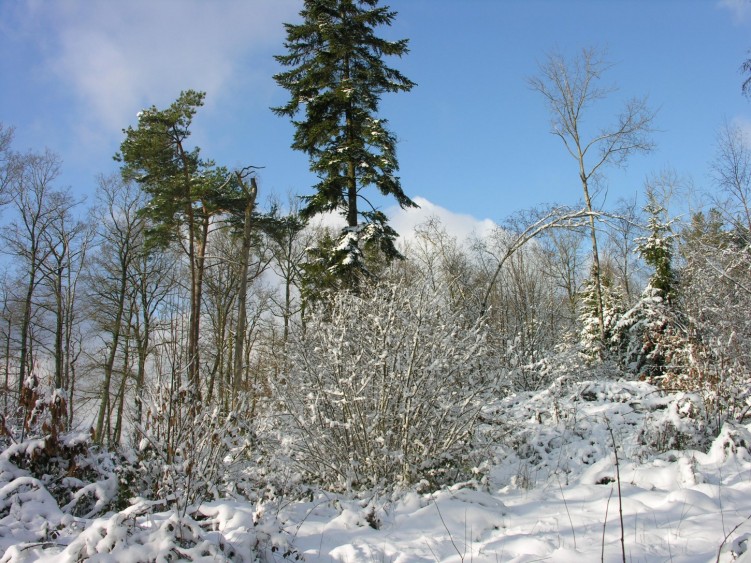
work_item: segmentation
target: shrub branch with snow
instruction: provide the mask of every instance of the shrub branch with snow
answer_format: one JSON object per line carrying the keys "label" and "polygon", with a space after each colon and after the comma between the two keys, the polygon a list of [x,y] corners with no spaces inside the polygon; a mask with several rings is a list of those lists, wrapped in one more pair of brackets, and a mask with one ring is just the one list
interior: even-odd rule
{"label": "shrub branch with snow", "polygon": [[471,322],[451,307],[449,295],[427,283],[410,285],[385,283],[357,295],[350,293],[333,294],[295,333],[289,344],[285,379],[277,388],[295,430],[292,448],[302,469],[320,483],[333,488],[353,488],[414,483],[424,479],[434,484],[467,472],[472,466],[469,449],[479,410],[492,378],[492,365],[483,322]]}

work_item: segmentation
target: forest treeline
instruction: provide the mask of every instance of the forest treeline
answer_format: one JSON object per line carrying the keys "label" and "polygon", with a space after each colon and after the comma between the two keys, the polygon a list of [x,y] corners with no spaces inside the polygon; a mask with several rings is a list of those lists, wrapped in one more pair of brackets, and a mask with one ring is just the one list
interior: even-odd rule
{"label": "forest treeline", "polygon": [[[715,153],[706,156],[714,176],[693,207],[678,217],[670,211],[675,197],[685,202],[691,185],[675,171],[660,171],[646,180],[642,195],[605,209],[598,204],[608,171],[652,150],[655,115],[643,98],[628,99],[610,123],[583,126],[589,107],[613,93],[602,79],[611,68],[601,50],[585,50],[572,59],[552,54],[529,82],[551,117],[551,129],[572,159],[569,203],[519,211],[487,235],[459,241],[435,218],[400,240],[383,212],[368,204],[368,189],[393,198],[404,208],[414,207],[397,177],[396,138],[377,111],[382,94],[407,92],[416,85],[384,61],[408,54],[408,42],[379,39],[376,28],[390,25],[396,14],[374,0],[305,1],[301,24],[289,25],[277,83],[290,93],[288,103],[272,110],[296,124],[292,148],[306,153],[318,182],[307,195],[268,205],[254,174],[258,162],[233,170],[204,155],[190,140],[192,120],[203,104],[204,93],[186,90],[168,107],[143,109],[136,125],[125,128],[119,153],[120,175],[98,177],[95,200],[88,206],[72,191],[58,186],[62,161],[51,151],[20,152],[14,147],[12,123],[0,128],[0,191],[4,223],[0,235],[6,267],[0,280],[0,354],[3,390],[1,440],[4,449],[37,438],[36,446],[18,450],[13,463],[51,478],[61,499],[76,495],[92,468],[80,463],[84,452],[109,452],[117,462],[120,484],[108,502],[120,507],[133,495],[182,506],[226,495],[300,494],[308,484],[340,490],[418,485],[426,490],[482,475],[484,448],[478,433],[484,406],[500,396],[546,387],[560,378],[600,377],[642,379],[701,397],[701,417],[709,437],[727,420],[742,420],[748,412],[751,368],[751,144],[746,133],[732,124],[720,124]],[[347,225],[340,231],[322,227],[317,217],[339,212]]]}

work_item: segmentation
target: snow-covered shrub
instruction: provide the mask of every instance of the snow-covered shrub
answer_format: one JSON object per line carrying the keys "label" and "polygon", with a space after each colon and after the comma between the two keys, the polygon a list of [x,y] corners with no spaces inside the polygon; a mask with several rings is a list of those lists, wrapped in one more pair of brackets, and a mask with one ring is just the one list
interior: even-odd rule
{"label": "snow-covered shrub", "polygon": [[621,460],[644,460],[676,450],[706,450],[716,432],[707,425],[706,414],[700,395],[681,393],[669,393],[645,381],[631,381],[608,378],[601,374],[587,381],[561,377],[543,391],[514,393],[483,408],[484,431],[496,432],[496,462],[490,478],[497,487],[532,488],[544,482],[567,485],[576,476],[588,474],[592,484],[605,484],[615,481],[614,458],[614,442]]}
{"label": "snow-covered shrub", "polygon": [[690,325],[689,370],[680,377],[672,378],[669,386],[698,393],[702,396],[711,425],[718,431],[725,421],[743,419],[751,408],[751,318],[751,249],[746,232],[726,223],[719,211],[711,209],[706,216],[702,213],[693,214],[689,225],[683,230],[680,250],[683,260],[678,289],[677,303]]}
{"label": "snow-covered shrub", "polygon": [[[18,512],[13,516],[14,537],[6,538],[0,533],[0,547],[7,547],[1,561],[5,563],[17,563],[39,559],[69,562],[89,560],[106,562],[127,561],[200,561],[249,563],[260,560],[303,560],[274,516],[267,516],[262,509],[246,503],[226,502],[209,503],[194,507],[182,515],[175,510],[164,510],[164,502],[139,499],[126,509],[89,521],[67,517],[62,514],[44,489],[35,482],[25,483],[25,496],[34,500],[33,504],[36,511]],[[27,521],[29,530],[24,535],[19,528]],[[13,543],[3,544],[8,538]]]}
{"label": "snow-covered shrub", "polygon": [[[538,360],[526,363],[520,363],[508,370],[508,375],[505,379],[511,391],[516,392],[543,390],[562,378],[569,380],[577,380],[584,376],[591,377],[592,371],[597,369],[600,365],[587,365],[587,358],[582,355],[580,347],[574,342],[564,337],[563,341]],[[507,351],[507,362],[510,355]]]}
{"label": "snow-covered shrub", "polygon": [[677,380],[683,378],[690,370],[690,344],[686,323],[679,311],[666,300],[663,290],[648,285],[637,303],[620,318],[613,331],[609,342],[611,349],[624,369],[635,376],[657,382],[665,379],[661,383],[666,387],[673,388]]}
{"label": "snow-covered shrub", "polygon": [[452,307],[449,296],[439,287],[420,281],[412,284],[382,283],[356,294],[343,292],[331,296],[323,307],[311,313],[304,326],[294,330],[289,343],[284,377],[277,385],[277,394],[281,397],[293,427],[292,448],[302,470],[327,487],[342,488],[416,483],[424,479],[433,484],[460,476],[471,470],[471,442],[482,400],[494,376],[493,361],[485,341],[484,322],[468,320]]}
{"label": "snow-covered shrub", "polygon": [[2,434],[12,442],[48,435],[54,440],[67,429],[68,408],[65,391],[54,386],[51,374],[45,372],[36,364],[26,377],[22,385],[18,404],[11,422],[4,425]]}
{"label": "snow-covered shrub", "polygon": [[590,276],[585,282],[583,291],[581,293],[579,305],[580,339],[580,344],[585,356],[591,359],[600,359],[606,356],[605,348],[623,312],[623,301],[618,288],[615,287],[612,277],[609,272],[601,271],[601,290],[603,326],[605,341],[603,341],[599,323],[597,296],[594,278]]}
{"label": "snow-covered shrub", "polygon": [[98,451],[87,433],[67,433],[58,435],[53,439],[49,436],[13,443],[0,454],[0,553],[5,552],[2,562],[15,560],[14,549],[21,561],[29,560],[25,551],[29,546],[42,545],[54,546],[61,535],[73,535],[79,533],[78,522],[101,514],[113,508],[117,494],[118,483],[111,454]]}
{"label": "snow-covered shrub", "polygon": [[[2,450],[0,461],[8,468],[13,468],[26,478],[35,480],[60,506],[65,513],[77,516],[98,514],[111,508],[117,495],[117,479],[114,472],[114,460],[111,454],[96,447],[89,432],[69,432],[65,429],[67,422],[67,404],[63,390],[54,388],[51,378],[35,366],[24,382],[21,401],[20,416],[4,420]],[[6,495],[15,489],[15,485],[10,482],[19,476],[9,469],[0,478],[0,487]],[[8,488],[3,487],[7,482]]]}
{"label": "snow-covered shrub", "polygon": [[193,503],[231,496],[244,496],[244,468],[251,448],[252,430],[237,412],[226,413],[216,409],[197,411],[187,405],[189,394],[182,391],[175,394],[164,388],[157,388],[145,401],[145,423],[138,431],[139,440],[135,452],[129,455],[132,468],[123,474],[123,481],[130,481],[130,495],[156,499],[166,499],[171,505],[183,509]]}
{"label": "snow-covered shrub", "polygon": [[718,431],[726,421],[745,420],[751,410],[751,347],[747,337],[733,331],[723,334],[714,333],[710,330],[704,329],[700,342],[693,342],[690,351],[691,369],[684,377],[670,381],[671,386],[699,393],[703,400],[709,423]]}
{"label": "snow-covered shrub", "polygon": [[652,396],[646,404],[648,411],[644,417],[643,425],[638,437],[639,442],[647,448],[645,453],[659,453],[671,450],[682,450],[691,449],[704,450],[719,430],[708,423],[706,405],[698,394],[679,392]]}
{"label": "snow-covered shrub", "polygon": [[[0,454],[0,463],[4,463],[25,475],[38,481],[60,506],[65,513],[77,516],[92,516],[113,508],[118,492],[118,480],[116,474],[114,456],[108,452],[99,450],[92,442],[89,434],[78,432],[27,440],[11,445]],[[3,488],[3,480],[18,477],[12,472],[0,476],[0,488]]]}
{"label": "snow-covered shrub", "polygon": [[[163,561],[182,560],[241,561],[301,559],[277,518],[278,505],[263,499],[253,503],[226,500],[227,496],[248,497],[244,457],[250,433],[233,415],[220,415],[217,411],[194,416],[194,434],[182,436],[186,443],[174,451],[170,463],[165,463],[166,453],[155,440],[165,428],[157,424],[150,410],[148,429],[144,431],[141,451],[118,457],[95,446],[89,433],[56,433],[13,443],[0,454],[0,550],[2,563],[19,562],[40,559],[62,561]],[[199,502],[220,496],[226,498],[213,502]]]}
{"label": "snow-covered shrub", "polygon": [[[612,455],[612,441],[608,428],[613,428],[617,440],[624,426],[630,427],[640,420],[634,409],[634,403],[647,393],[656,390],[653,386],[640,382],[631,382],[609,379],[603,374],[598,374],[595,379],[584,381],[571,377],[560,377],[541,391],[513,393],[484,410],[484,419],[495,419],[503,431],[498,440],[497,464],[493,477],[499,486],[509,485],[516,488],[532,488],[543,482],[554,480],[565,485],[569,482],[569,476],[579,474],[584,467],[593,465]],[[635,448],[642,449],[638,444],[618,443],[626,457],[633,455]]]}
{"label": "snow-covered shrub", "polygon": [[52,539],[61,525],[64,516],[57,503],[41,481],[14,466],[6,460],[0,460],[0,553],[7,552],[9,547],[22,542],[43,542]]}

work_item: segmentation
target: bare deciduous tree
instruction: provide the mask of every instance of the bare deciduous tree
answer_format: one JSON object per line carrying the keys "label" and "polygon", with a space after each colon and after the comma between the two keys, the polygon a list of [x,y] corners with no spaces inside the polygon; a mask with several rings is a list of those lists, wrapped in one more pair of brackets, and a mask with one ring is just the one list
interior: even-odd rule
{"label": "bare deciduous tree", "polygon": [[8,127],[0,123],[0,205],[8,204],[10,186],[17,177],[20,169],[20,159],[12,150],[11,146],[13,141],[14,131],[13,127]]}
{"label": "bare deciduous tree", "polygon": [[546,270],[552,277],[555,284],[563,293],[567,322],[572,328],[577,315],[577,307],[581,282],[582,261],[581,249],[585,235],[582,228],[553,228],[548,230],[541,236],[540,241],[546,251]]}
{"label": "bare deciduous tree", "polygon": [[525,245],[534,239],[551,230],[560,228],[569,229],[581,228],[586,222],[591,222],[600,213],[595,211],[589,211],[585,208],[576,210],[564,207],[553,207],[545,209],[537,209],[522,213],[511,221],[507,229],[500,229],[506,231],[510,238],[508,242],[500,253],[494,254],[497,264],[493,273],[490,277],[481,305],[481,313],[484,314],[487,310],[490,298],[496,282],[506,262]]}
{"label": "bare deciduous tree", "polygon": [[712,166],[714,178],[718,186],[726,196],[726,201],[718,203],[717,208],[725,210],[728,215],[726,219],[736,227],[751,234],[751,146],[743,130],[739,127],[726,122],[720,130],[717,137],[717,151]]}
{"label": "bare deciduous tree", "polygon": [[622,110],[612,125],[595,131],[585,126],[585,119],[590,106],[614,93],[614,88],[600,86],[600,81],[612,65],[605,60],[603,52],[595,49],[583,49],[579,56],[571,60],[558,53],[550,54],[545,62],[540,65],[538,76],[529,79],[530,87],[544,96],[548,104],[551,116],[551,132],[561,139],[567,151],[576,162],[586,210],[590,213],[589,220],[593,265],[592,270],[600,332],[603,339],[605,334],[603,315],[602,292],[593,190],[605,167],[610,165],[624,166],[631,155],[650,151],[654,147],[651,138],[655,113],[649,109],[645,98],[634,98],[626,102]]}
{"label": "bare deciduous tree", "polygon": [[632,304],[638,293],[635,277],[638,266],[638,258],[634,251],[636,246],[635,239],[640,229],[640,221],[636,198],[620,200],[612,216],[608,217],[608,224],[606,250],[610,259],[610,265],[616,281],[621,287],[628,303]]}
{"label": "bare deciduous tree", "polygon": [[[137,212],[144,204],[145,198],[134,183],[125,182],[116,176],[108,177],[100,176],[98,180],[97,206],[92,213],[93,222],[97,224],[99,244],[89,270],[88,299],[89,306],[93,309],[90,313],[102,335],[104,341],[103,376],[101,384],[100,405],[97,417],[95,438],[100,445],[111,433],[105,431],[105,416],[111,412],[111,384],[117,358],[123,346],[122,339],[128,337],[129,319],[131,315],[133,287],[130,280],[133,264],[142,248],[145,221]],[[125,380],[126,373],[120,375]]]}
{"label": "bare deciduous tree", "polygon": [[51,352],[54,360],[54,377],[55,387],[65,389],[68,393],[68,425],[72,422],[74,407],[73,395],[75,391],[77,363],[83,347],[77,303],[79,277],[85,264],[87,252],[95,232],[86,224],[75,217],[72,212],[81,202],[74,199],[68,191],[60,191],[50,194],[49,206],[58,211],[43,235],[42,240],[47,249],[45,253],[48,258],[41,263],[41,273],[49,298],[43,306],[50,311],[54,319],[54,344]]}
{"label": "bare deciduous tree", "polygon": [[[288,339],[290,324],[293,315],[298,313],[303,314],[303,301],[300,297],[302,275],[301,266],[307,255],[306,249],[311,245],[314,239],[314,234],[311,229],[307,229],[307,221],[299,217],[299,199],[290,195],[288,215],[276,219],[276,227],[271,234],[270,243],[273,255],[272,270],[281,278],[283,296],[280,303],[274,298],[275,303],[279,308],[283,323],[283,339],[285,343]],[[272,203],[272,208],[278,208],[277,203]]]}
{"label": "bare deciduous tree", "polygon": [[19,396],[22,391],[24,382],[32,364],[32,320],[34,313],[34,298],[42,279],[41,269],[50,252],[49,246],[44,244],[44,237],[60,212],[52,203],[52,194],[56,193],[53,185],[59,174],[60,168],[59,158],[51,152],[23,155],[22,169],[11,185],[12,204],[18,217],[3,229],[2,236],[5,246],[5,252],[15,257],[24,279],[21,299],[19,371],[17,385]]}

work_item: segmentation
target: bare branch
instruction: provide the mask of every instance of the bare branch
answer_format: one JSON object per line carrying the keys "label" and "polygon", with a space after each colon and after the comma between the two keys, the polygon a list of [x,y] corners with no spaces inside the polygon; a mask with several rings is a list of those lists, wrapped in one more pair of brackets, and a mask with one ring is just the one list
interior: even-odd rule
{"label": "bare branch", "polygon": [[741,224],[743,228],[751,230],[751,147],[741,128],[726,122],[717,134],[717,151],[712,164],[713,177],[718,186],[726,195],[728,200],[717,206],[727,212],[729,221],[737,226]]}
{"label": "bare branch", "polygon": [[587,223],[577,221],[591,217],[593,213],[584,208],[579,210],[572,210],[562,207],[554,207],[548,211],[539,219],[527,227],[524,231],[520,232],[506,249],[502,256],[498,258],[499,262],[485,292],[481,307],[481,316],[487,312],[487,305],[493,288],[505,262],[527,243],[547,230],[554,228],[566,228],[581,227]]}

